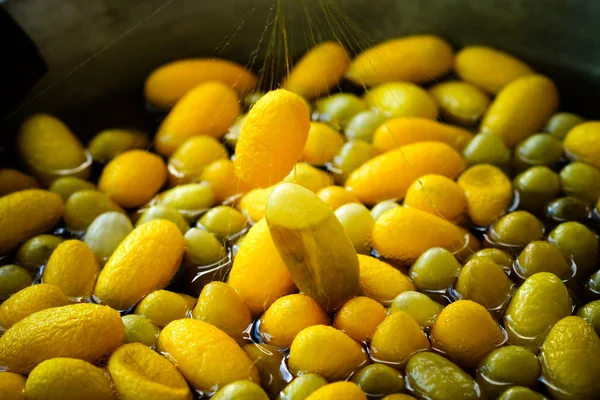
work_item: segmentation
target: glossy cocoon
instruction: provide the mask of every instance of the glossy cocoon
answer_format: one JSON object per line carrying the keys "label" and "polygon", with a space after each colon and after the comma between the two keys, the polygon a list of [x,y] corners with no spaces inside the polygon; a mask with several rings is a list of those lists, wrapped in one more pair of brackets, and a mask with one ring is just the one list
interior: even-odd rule
{"label": "glossy cocoon", "polygon": [[58,245],[50,257],[42,275],[42,282],[55,285],[61,289],[67,296],[75,298],[83,298],[91,295],[100,267],[93,252],[85,243],[78,240],[68,240]]}
{"label": "glossy cocoon", "polygon": [[110,377],[104,369],[95,366],[86,361],[70,358],[54,358],[41,363],[29,374],[26,384],[25,393],[28,400],[61,400],[65,399],[76,400],[116,400]]}
{"label": "glossy cocoon", "polygon": [[487,111],[481,123],[480,132],[489,132],[501,136],[507,146],[513,147],[532,134],[541,130],[548,119],[556,110],[558,106],[558,93],[555,84],[545,76],[539,75],[530,75],[514,80],[500,91]]}
{"label": "glossy cocoon", "polygon": [[357,294],[359,289],[359,270],[358,259],[352,243],[331,208],[320,200],[313,192],[301,186],[290,183],[284,183],[275,187],[268,199],[266,210],[266,220],[276,248],[297,287],[303,292],[314,298],[322,308],[329,312],[333,311],[350,298]]}
{"label": "glossy cocoon", "polygon": [[366,362],[366,354],[361,345],[342,332],[332,327],[320,325],[316,325],[305,328],[295,338],[291,346],[288,364],[291,372],[295,374],[306,373],[317,373],[329,381],[341,380],[345,379],[360,366]]}
{"label": "glossy cocoon", "polygon": [[155,147],[160,154],[169,156],[183,143],[189,138],[193,136],[205,135],[220,138],[233,123],[240,113],[239,99],[237,93],[227,85],[216,81],[209,81],[193,88],[180,99],[162,122],[155,137]]}
{"label": "glossy cocoon", "polygon": [[368,205],[372,205],[384,200],[403,199],[409,187],[418,177],[429,174],[437,174],[453,179],[464,169],[465,163],[460,154],[447,144],[439,142],[424,141],[403,146],[375,157],[365,163],[352,172],[345,183],[346,188],[358,197],[361,202]]}
{"label": "glossy cocoon", "polygon": [[264,218],[253,226],[242,240],[231,270],[229,274],[228,283],[237,293],[248,308],[254,317],[260,316],[274,301],[283,296],[295,292],[296,288],[289,273],[274,244],[266,222]]}
{"label": "glossy cocoon", "polygon": [[382,256],[406,263],[411,263],[427,250],[433,247],[442,247],[454,253],[468,244],[474,251],[478,250],[479,244],[477,239],[470,238],[466,230],[430,213],[413,208],[399,207],[386,212],[375,221],[372,237],[373,246]]}
{"label": "glossy cocoon", "polygon": [[445,307],[439,315],[431,330],[431,343],[434,348],[443,352],[450,359],[465,367],[474,367],[486,355],[503,342],[504,338],[500,327],[484,307],[470,300],[458,300]]}
{"label": "glossy cocoon", "polygon": [[259,383],[258,371],[247,354],[239,347],[237,343],[224,332],[208,323],[194,319],[182,319],[171,322],[161,332],[158,343],[158,350],[173,360],[179,370],[186,379],[196,390],[211,391],[237,380],[249,380]]}
{"label": "glossy cocoon", "polygon": [[404,367],[409,358],[417,352],[430,350],[430,345],[429,340],[416,321],[407,313],[403,311],[398,311],[389,315],[377,328],[373,336],[370,346],[370,350],[371,354],[374,359],[389,363],[396,368]]}

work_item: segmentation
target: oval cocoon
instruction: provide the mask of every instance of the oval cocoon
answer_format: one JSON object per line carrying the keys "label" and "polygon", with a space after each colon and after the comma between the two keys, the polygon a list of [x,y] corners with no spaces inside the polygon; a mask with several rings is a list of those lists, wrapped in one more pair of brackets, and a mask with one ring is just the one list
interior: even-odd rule
{"label": "oval cocoon", "polygon": [[[372,238],[373,247],[384,257],[394,259],[401,262],[410,263],[414,261],[424,252],[433,247],[442,247],[452,252],[462,249],[469,242],[467,231],[439,217],[424,211],[412,208],[399,207],[386,212],[375,221]],[[478,247],[476,243],[472,244]]]}
{"label": "oval cocoon", "polygon": [[460,154],[447,144],[439,142],[419,142],[404,146],[371,159],[355,170],[351,174],[346,182],[346,188],[358,197],[363,204],[373,205],[384,200],[397,199],[403,199],[410,185],[419,177],[429,174],[437,174],[453,179],[461,172],[465,164]]}
{"label": "oval cocoon", "polygon": [[165,220],[153,220],[139,226],[130,233],[116,249],[99,275],[94,291],[94,295],[99,301],[116,309],[122,310],[130,308],[138,302],[146,295],[156,290],[164,289],[179,267],[184,251],[184,240],[179,228],[172,222]]}
{"label": "oval cocoon", "polygon": [[27,374],[37,365],[43,361],[53,358],[62,357],[74,358],[92,362],[96,361],[113,350],[123,342],[125,334],[125,328],[118,312],[108,307],[92,304],[76,304],[46,309],[35,313],[23,319],[8,329],[0,339],[0,365],[6,365],[11,372]]}
{"label": "oval cocoon", "polygon": [[250,111],[243,123],[241,131],[236,148],[234,162],[236,175],[243,181],[254,186],[264,188],[271,186],[285,178],[302,155],[310,128],[310,119],[308,109],[303,99],[299,96],[286,90],[280,89],[268,93],[261,98]]}
{"label": "oval cocoon", "polygon": [[423,141],[437,141],[446,143],[459,150],[463,149],[473,137],[470,132],[462,128],[441,123],[427,118],[411,117],[402,117],[389,120],[380,126],[374,133],[373,144],[380,152],[386,152],[405,145]]}
{"label": "oval cocoon", "polygon": [[239,98],[236,92],[228,86],[220,82],[207,82],[187,92],[173,108],[159,127],[155,140],[155,147],[160,154],[169,156],[183,143],[189,138],[193,136],[205,135],[220,138],[233,123],[240,112]]}
{"label": "oval cocoon", "polygon": [[61,218],[63,213],[63,202],[61,197],[48,191],[36,189],[31,189],[13,193],[0,198],[0,255],[4,254],[16,249],[19,244],[32,237],[48,230],[54,226]]}
{"label": "oval cocoon", "polygon": [[258,371],[249,356],[239,347],[237,343],[224,332],[217,328],[203,321],[192,319],[181,319],[169,323],[162,331],[159,337],[158,346],[159,351],[169,356],[175,363],[179,370],[195,389],[206,391],[214,390],[234,381],[241,380],[250,380],[259,384]]}
{"label": "oval cocoon", "polygon": [[349,56],[343,46],[337,42],[329,41],[317,45],[310,49],[296,64],[283,83],[283,88],[290,91],[298,94],[308,99],[314,98],[326,93],[336,85],[343,76],[349,64]]}
{"label": "oval cocoon", "polygon": [[453,58],[453,51],[451,47],[446,41],[435,35],[414,35],[396,39],[387,40],[360,53],[351,64],[347,76],[353,82],[369,86],[392,81],[406,81],[418,83],[424,83],[429,82],[447,73],[452,66]]}
{"label": "oval cocoon", "polygon": [[541,130],[546,122],[558,107],[558,93],[555,84],[545,76],[539,75],[529,75],[513,81],[502,89],[486,112],[480,127],[480,132],[490,132],[502,137],[507,146],[513,147],[532,134]]}
{"label": "oval cocoon", "polygon": [[202,59],[188,59],[171,62],[156,69],[150,74],[145,83],[145,91],[146,99],[153,105],[159,108],[164,109],[171,107],[190,90],[199,85],[208,81],[219,81],[233,88],[240,94],[252,90],[256,85],[257,79],[255,75],[238,64],[226,60],[206,58]]}

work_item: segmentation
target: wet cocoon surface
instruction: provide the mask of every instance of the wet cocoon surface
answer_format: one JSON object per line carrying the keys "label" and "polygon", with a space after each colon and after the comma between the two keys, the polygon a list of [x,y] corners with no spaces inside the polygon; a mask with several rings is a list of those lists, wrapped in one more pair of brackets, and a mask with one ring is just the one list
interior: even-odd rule
{"label": "wet cocoon surface", "polygon": [[555,111],[558,106],[558,95],[556,86],[550,79],[541,75],[530,75],[518,79],[505,86],[499,93],[485,114],[480,127],[480,132],[490,132],[502,137],[507,146],[513,147],[532,134],[542,129],[547,120]]}
{"label": "wet cocoon surface", "polygon": [[[433,247],[442,247],[453,252],[465,247],[468,236],[467,231],[441,218],[427,212],[410,208],[400,207],[388,211],[375,221],[372,238],[373,246],[381,255],[405,263],[409,263],[415,260],[424,252]],[[473,241],[472,246],[477,250],[479,244]]]}
{"label": "wet cocoon surface", "polygon": [[488,164],[481,164],[469,168],[462,174],[458,180],[458,184],[464,191],[468,207],[468,212],[471,219],[475,224],[482,226],[487,226],[505,214],[510,205],[512,199],[513,191],[511,183],[507,176],[498,168]]}
{"label": "wet cocoon surface", "polygon": [[178,369],[191,384],[194,388],[204,391],[214,390],[236,380],[250,380],[259,384],[258,371],[247,354],[239,347],[237,343],[224,332],[217,328],[205,322],[193,319],[181,319],[172,322],[163,329],[159,337],[158,350],[173,359]]}
{"label": "wet cocoon surface", "polygon": [[[291,277],[273,242],[269,229],[264,218],[254,225],[243,238],[228,278],[228,283],[237,293],[255,318],[260,316],[274,301],[283,296],[292,293],[297,290]],[[259,264],[255,260],[260,260]]]}
{"label": "wet cocoon surface", "polygon": [[439,142],[421,142],[403,146],[397,149],[380,155],[368,161],[358,168],[351,174],[346,182],[346,188],[358,197],[361,202],[368,205],[372,205],[384,200],[397,199],[402,199],[405,195],[408,188],[418,177],[428,174],[438,174],[453,179],[461,172],[465,165],[461,155],[449,145]]}
{"label": "wet cocoon surface", "polygon": [[359,272],[358,259],[352,243],[331,208],[310,191],[296,184],[284,183],[277,186],[268,198],[266,210],[266,218],[273,241],[293,280],[300,290],[314,298],[326,311],[333,311],[348,299],[359,293]]}
{"label": "wet cocoon surface", "polygon": [[392,119],[387,121],[378,127],[374,134],[373,144],[381,153],[386,152],[405,145],[425,141],[437,141],[446,143],[461,151],[473,137],[470,132],[462,128],[441,123],[430,119],[417,117],[402,117]]}
{"label": "wet cocoon surface", "polygon": [[49,114],[35,114],[27,119],[22,125],[17,136],[17,148],[20,156],[30,170],[48,185],[62,173],[69,171],[82,178],[87,178],[90,172],[89,165],[86,166],[87,157],[83,146],[73,132],[59,119]]}

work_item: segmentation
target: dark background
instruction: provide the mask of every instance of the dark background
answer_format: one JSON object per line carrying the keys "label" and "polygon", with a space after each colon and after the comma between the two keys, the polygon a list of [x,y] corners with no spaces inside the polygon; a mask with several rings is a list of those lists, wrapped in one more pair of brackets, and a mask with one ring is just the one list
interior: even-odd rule
{"label": "dark background", "polygon": [[[265,25],[276,0],[8,0],[1,5],[33,40],[47,66],[47,72],[21,102],[17,96],[10,96],[11,104],[0,112],[0,146],[10,147],[6,139],[13,137],[20,122],[26,115],[41,111],[54,113],[65,120],[76,134],[87,138],[102,128],[121,125],[136,125],[149,128],[162,116],[147,114],[143,104],[142,87],[146,74],[159,65],[181,57],[218,55],[247,65],[265,32]],[[509,52],[528,62],[539,71],[552,77],[559,85],[563,110],[578,112],[589,118],[598,118],[600,111],[600,0],[336,0],[344,14],[357,23],[356,29],[346,24],[346,34],[354,33],[353,47],[364,46],[385,38],[417,33],[438,33],[457,47],[469,44],[486,44]],[[287,24],[290,28],[290,53],[295,59],[317,40],[333,37],[318,0],[285,0]],[[9,64],[14,58],[9,54],[11,35],[3,35],[0,63]],[[252,67],[256,72],[260,68],[266,47],[264,42]],[[321,37],[308,37],[307,12],[313,19],[313,28]],[[2,76],[2,85],[10,85],[12,77]],[[6,151],[0,158],[0,162],[9,158]]]}

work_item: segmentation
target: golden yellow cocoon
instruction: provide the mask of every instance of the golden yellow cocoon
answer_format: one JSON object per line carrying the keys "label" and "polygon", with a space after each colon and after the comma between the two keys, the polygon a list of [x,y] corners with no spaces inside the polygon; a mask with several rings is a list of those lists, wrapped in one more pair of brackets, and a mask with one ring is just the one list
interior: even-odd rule
{"label": "golden yellow cocoon", "polygon": [[150,201],[164,184],[167,177],[167,169],[163,160],[157,155],[141,150],[132,150],[121,154],[110,161],[105,167],[99,180],[98,185],[99,189],[106,194],[112,200],[121,206],[128,208],[140,206]]}
{"label": "golden yellow cocoon", "polygon": [[425,118],[415,117],[403,117],[391,119],[387,121],[378,128],[374,133],[373,144],[380,152],[386,152],[405,145],[425,141],[437,141],[447,143],[456,149],[461,150],[466,146],[473,137],[471,133],[465,129],[445,124]]}
{"label": "golden yellow cocoon", "polygon": [[311,122],[309,133],[303,152],[302,159],[310,164],[320,166],[332,161],[334,156],[336,155],[344,143],[344,138],[340,133],[327,124],[320,122]]}
{"label": "golden yellow cocoon", "polygon": [[321,387],[309,395],[305,400],[333,400],[337,399],[352,400],[366,400],[367,398],[364,392],[353,382],[347,382],[335,382]]}
{"label": "golden yellow cocoon", "polygon": [[114,383],[114,387],[120,400],[150,400],[158,398],[168,400],[192,400],[192,394],[188,385],[184,378],[174,365],[167,359],[141,343],[132,343],[120,346],[110,357],[107,364],[107,369]]}
{"label": "golden yellow cocoon", "polygon": [[348,301],[338,310],[333,321],[333,326],[346,334],[355,340],[360,342],[369,340],[373,335],[378,326],[386,318],[386,310],[380,303],[370,298],[362,296],[358,296]]}
{"label": "golden yellow cocoon", "polygon": [[431,94],[424,89],[417,85],[409,82],[392,82],[377,86],[365,93],[364,99],[368,106],[386,117],[418,117],[434,119],[438,116],[439,108],[435,100]]}
{"label": "golden yellow cocoon", "polygon": [[242,240],[228,278],[228,283],[238,294],[253,316],[260,316],[274,301],[283,296],[292,293],[297,290],[291,277],[272,240],[266,221],[263,219],[254,225]]}
{"label": "golden yellow cocoon", "polygon": [[346,182],[346,188],[358,197],[362,203],[372,205],[385,200],[404,198],[409,187],[418,177],[429,174],[437,174],[453,179],[463,170],[465,163],[460,154],[449,145],[439,142],[419,142],[403,146],[395,150],[376,156],[353,171]]}
{"label": "golden yellow cocoon", "polygon": [[452,360],[463,366],[474,367],[483,357],[489,353],[504,340],[502,330],[486,309],[482,306],[470,300],[458,300],[445,307],[439,315],[431,330],[431,342],[433,347],[443,352]]}
{"label": "golden yellow cocoon", "polygon": [[115,400],[116,396],[109,375],[105,370],[85,361],[71,358],[54,358],[41,363],[29,374],[26,384],[25,393],[28,400],[62,400],[66,399],[79,400]]}
{"label": "golden yellow cocoon", "polygon": [[404,204],[406,206],[419,209],[441,217],[452,222],[459,222],[467,211],[467,201],[464,190],[454,181],[442,175],[429,174],[421,177],[414,181],[408,189],[405,197]]}
{"label": "golden yellow cocoon", "polygon": [[298,61],[281,86],[285,89],[298,94],[308,99],[312,99],[321,95],[328,93],[330,89],[334,88],[345,73],[349,64],[349,56],[343,46],[337,42],[329,41],[318,44],[311,49]]}
{"label": "golden yellow cocoon", "polygon": [[197,303],[192,312],[192,317],[201,320],[217,327],[239,342],[241,342],[244,332],[252,322],[251,313],[240,297],[232,287],[226,283],[217,281],[213,281],[206,285],[201,292]]}
{"label": "golden yellow cocoon", "polygon": [[450,45],[440,37],[433,35],[413,35],[401,38],[387,40],[360,53],[352,62],[347,74],[348,78],[356,83],[370,86],[391,81],[406,81],[418,83],[427,83],[447,73],[452,66],[453,58],[453,51]]}
{"label": "golden yellow cocoon", "polygon": [[95,362],[112,351],[123,342],[125,335],[125,329],[119,313],[109,307],[85,303],[46,309],[32,314],[18,322],[6,331],[0,339],[0,365],[7,365],[9,372],[28,373],[37,365],[43,361],[58,357],[76,358],[90,362]]}
{"label": "golden yellow cocoon", "polygon": [[251,188],[246,184],[244,183],[236,176],[233,162],[228,159],[220,159],[209,164],[204,167],[200,180],[209,183],[215,198],[215,202],[219,204],[232,197],[239,194],[248,192]]}
{"label": "golden yellow cocoon", "polygon": [[289,347],[296,335],[306,327],[316,325],[329,325],[329,317],[312,298],[303,294],[292,294],[280,298],[273,303],[261,317],[260,331],[265,341],[270,344],[281,347]]}
{"label": "golden yellow cocoon", "polygon": [[84,242],[77,240],[68,240],[63,242],[53,251],[43,272],[42,282],[55,285],[61,289],[67,296],[75,298],[84,298],[91,295],[100,267],[93,252]]}
{"label": "golden yellow cocoon", "polygon": [[572,159],[584,162],[594,166],[600,169],[600,122],[596,121],[591,121],[578,125],[570,130],[563,142],[566,154]]}
{"label": "golden yellow cocoon", "polygon": [[42,284],[33,285],[19,291],[3,302],[0,306],[0,326],[6,329],[28,316],[34,313],[48,308],[59,307],[69,304],[69,300],[59,287],[54,285],[41,283]]}
{"label": "golden yellow cocoon", "polygon": [[152,220],[135,228],[121,243],[111,256],[99,275],[94,291],[94,296],[102,303],[117,309],[126,309],[133,306],[149,293],[164,288],[169,282],[179,267],[184,251],[184,240],[179,228],[172,222],[165,220]]}
{"label": "golden yellow cocoon", "polygon": [[236,147],[234,163],[236,174],[242,181],[257,187],[266,188],[280,181],[288,175],[297,161],[301,158],[310,127],[310,119],[308,109],[303,99],[299,96],[282,88],[268,93],[261,98],[250,111],[243,123]]}
{"label": "golden yellow cocoon", "polygon": [[430,345],[429,340],[416,321],[407,313],[403,311],[398,311],[387,316],[383,322],[377,327],[370,345],[371,354],[374,359],[390,363],[397,368],[403,367],[411,356],[417,352],[430,350]]}
{"label": "golden yellow cocoon", "polygon": [[452,81],[439,83],[428,90],[439,104],[443,117],[448,120],[463,125],[475,125],[483,115],[491,102],[490,97],[482,90],[478,87],[468,82]]}
{"label": "golden yellow cocoon", "polygon": [[433,214],[413,208],[399,207],[386,212],[375,221],[372,237],[373,246],[382,256],[396,260],[403,263],[412,263],[424,252],[433,247],[442,247],[452,252],[458,251],[467,245],[472,246],[471,250],[478,250],[479,244],[476,240],[469,238],[467,231]]}
{"label": "golden yellow cocoon", "polygon": [[208,323],[194,319],[180,319],[170,323],[161,331],[158,342],[158,350],[169,356],[186,379],[195,389],[205,391],[214,390],[236,380],[249,380],[259,383],[258,370],[248,355],[239,347],[237,343],[224,332]]}
{"label": "golden yellow cocoon", "polygon": [[237,93],[228,86],[220,82],[213,81],[202,84],[187,92],[173,108],[161,124],[155,138],[155,147],[160,154],[169,156],[184,142],[191,137],[203,135],[220,138],[233,123],[240,113],[239,99]]}
{"label": "golden yellow cocoon", "polygon": [[408,277],[398,270],[389,264],[370,256],[359,254],[358,257],[360,265],[360,288],[363,295],[386,305],[392,302],[397,295],[403,292],[416,290],[414,286]]}
{"label": "golden yellow cocoon", "polygon": [[540,75],[528,75],[515,80],[503,88],[498,94],[486,113],[481,123],[480,132],[490,132],[502,137],[507,146],[513,147],[530,135],[539,131],[543,128],[546,122],[558,107],[558,93],[555,84],[547,77]]}
{"label": "golden yellow cocoon", "polygon": [[469,168],[458,178],[458,184],[464,191],[467,201],[469,216],[474,223],[481,226],[487,226],[505,214],[512,200],[513,192],[511,181],[508,178],[501,170],[494,166],[487,164],[480,164]]}
{"label": "golden yellow cocoon", "polygon": [[15,373],[9,372],[0,372],[0,398],[7,400],[26,400],[25,393],[26,378],[23,376]]}
{"label": "golden yellow cocoon", "polygon": [[345,204],[351,203],[358,202],[358,199],[350,192],[344,188],[339,186],[331,185],[333,186],[328,186],[321,189],[316,193],[319,198],[324,202],[330,206],[334,211],[341,206]]}
{"label": "golden yellow cocoon", "polygon": [[344,380],[353,372],[367,361],[366,353],[359,343],[352,339],[344,333],[330,326],[316,325],[304,329],[294,339],[290,349],[289,366],[292,373],[317,373],[329,381]]}
{"label": "golden yellow cocoon", "polygon": [[198,59],[185,59],[169,63],[154,70],[148,77],[145,83],[145,97],[153,105],[159,108],[164,109],[171,107],[190,90],[203,83],[210,81],[219,81],[233,88],[240,94],[250,91],[256,86],[257,79],[255,75],[241,66],[227,60],[202,58]]}
{"label": "golden yellow cocoon", "polygon": [[504,87],[520,77],[534,73],[526,64],[509,54],[489,47],[481,46],[467,46],[462,49],[456,54],[455,65],[455,69],[457,73],[463,80],[476,85],[480,87],[489,93],[495,94],[501,91]]}

